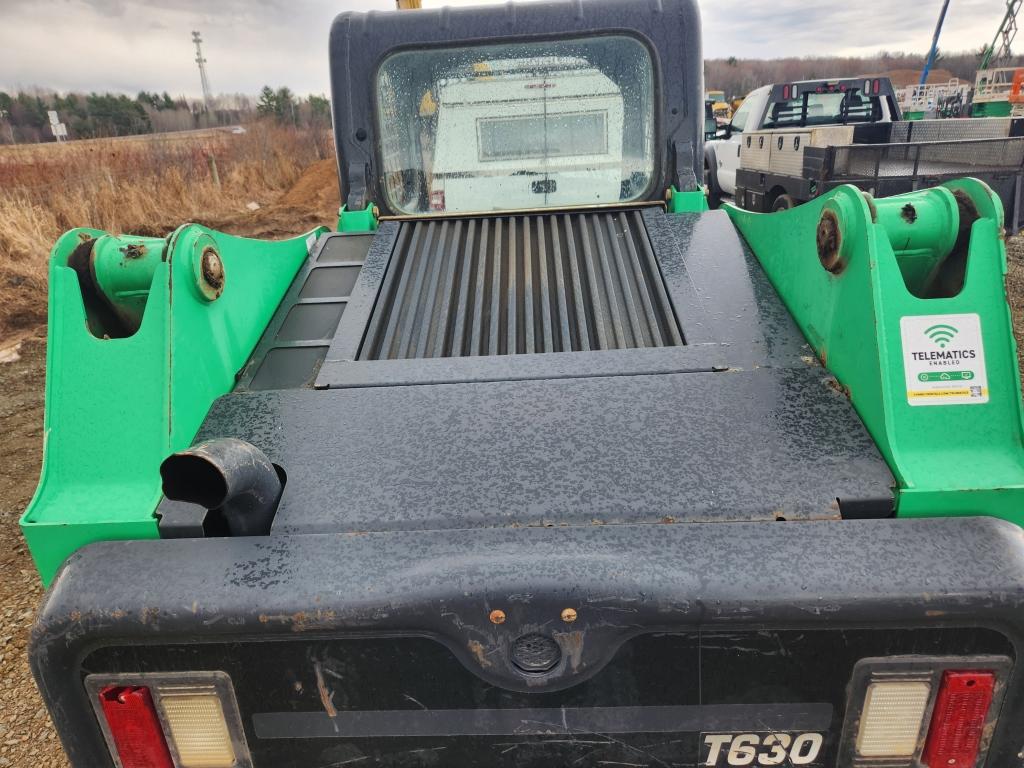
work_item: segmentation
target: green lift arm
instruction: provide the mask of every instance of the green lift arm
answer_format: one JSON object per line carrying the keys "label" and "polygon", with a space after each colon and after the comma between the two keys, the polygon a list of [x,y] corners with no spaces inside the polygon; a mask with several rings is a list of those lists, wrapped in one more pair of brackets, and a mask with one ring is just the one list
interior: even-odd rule
{"label": "green lift arm", "polygon": [[1016,350],[1005,286],[1006,263],[1001,202],[981,181],[965,179],[933,189],[877,200],[851,186],[842,187],[791,211],[764,216],[729,207],[727,211],[764,268],[810,344],[848,394],[897,479],[898,516],[992,515],[1024,526],[1024,420]]}
{"label": "green lift arm", "polygon": [[294,240],[267,242],[234,237],[187,224],[165,239],[112,236],[98,230],[74,229],[60,238],[51,253],[43,471],[38,488],[20,524],[43,581],[48,585],[65,558],[83,545],[100,540],[156,538],[158,534],[154,512],[161,495],[158,467],[166,455],[189,446],[214,399],[234,387],[236,373],[242,368],[323,227]]}

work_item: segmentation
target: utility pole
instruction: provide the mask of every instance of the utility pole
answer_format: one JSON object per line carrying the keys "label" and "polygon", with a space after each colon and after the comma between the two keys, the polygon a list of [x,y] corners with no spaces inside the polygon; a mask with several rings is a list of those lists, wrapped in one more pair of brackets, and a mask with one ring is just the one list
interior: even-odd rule
{"label": "utility pole", "polygon": [[204,101],[207,109],[212,109],[213,103],[213,98],[205,65],[207,61],[203,56],[201,47],[202,41],[200,31],[192,31],[192,39],[196,49],[196,56],[195,60],[198,65],[200,73]]}

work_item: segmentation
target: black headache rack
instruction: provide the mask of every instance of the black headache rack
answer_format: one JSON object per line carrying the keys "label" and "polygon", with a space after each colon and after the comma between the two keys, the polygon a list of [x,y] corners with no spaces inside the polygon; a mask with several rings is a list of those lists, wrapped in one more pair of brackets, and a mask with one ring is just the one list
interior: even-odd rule
{"label": "black headache rack", "polygon": [[[870,77],[804,81],[774,84],[762,118],[765,129],[776,128],[813,127],[816,122],[809,113],[809,98],[816,94],[842,94],[842,124],[876,124],[884,117],[883,104],[887,107],[890,120],[899,120],[902,116],[891,81],[887,78]],[[769,125],[769,114],[776,125]]]}
{"label": "black headache rack", "polygon": [[708,764],[709,735],[784,733],[799,741],[806,764],[854,766],[848,754],[867,680],[897,672],[934,675],[950,668],[994,670],[999,682],[982,748],[991,767],[1015,765],[1024,699],[1024,675],[1015,659],[1024,637],[1024,543],[1017,527],[991,519],[959,519],[547,528],[139,542],[93,544],[71,557],[33,630],[32,666],[75,766],[109,766],[110,757],[86,690],[109,680],[137,680],[156,673],[224,672],[231,678],[246,755],[253,766],[324,768],[350,760],[372,765],[668,765]]}
{"label": "black headache rack", "polygon": [[795,86],[797,97],[807,93],[836,93],[859,92],[866,96],[877,96],[895,100],[895,92],[889,78],[865,76],[865,77],[799,81],[791,83],[779,83],[772,86],[770,102],[779,102],[792,99]]}

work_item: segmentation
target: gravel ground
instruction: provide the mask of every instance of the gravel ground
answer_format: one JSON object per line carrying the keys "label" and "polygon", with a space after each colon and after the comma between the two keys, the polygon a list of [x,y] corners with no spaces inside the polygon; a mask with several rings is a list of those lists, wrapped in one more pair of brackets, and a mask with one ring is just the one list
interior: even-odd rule
{"label": "gravel ground", "polygon": [[[26,338],[16,347],[0,342],[0,433],[5,437],[0,443],[0,609],[0,768],[63,768],[67,766],[54,729],[37,693],[27,662],[26,647],[29,630],[43,591],[18,528],[18,520],[33,493],[38,478],[42,444],[43,390],[45,367],[45,343],[39,336]],[[1014,325],[1019,350],[1024,347],[1024,235],[1008,240],[1009,268],[1007,290],[1014,313]],[[3,363],[11,349],[16,349],[17,360]]]}
{"label": "gravel ground", "polygon": [[[0,364],[0,433],[5,437],[0,443],[0,609],[0,767],[33,768],[67,766],[56,733],[37,693],[27,662],[26,644],[29,630],[43,591],[18,527],[18,519],[31,497],[38,478],[42,444],[43,388],[45,365],[45,344],[37,338],[29,338],[16,347],[20,359]],[[11,349],[0,349],[0,360]]]}

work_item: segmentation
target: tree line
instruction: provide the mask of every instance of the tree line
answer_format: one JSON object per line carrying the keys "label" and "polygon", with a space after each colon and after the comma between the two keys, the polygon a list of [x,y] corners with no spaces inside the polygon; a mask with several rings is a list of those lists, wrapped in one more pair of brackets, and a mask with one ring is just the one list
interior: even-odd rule
{"label": "tree line", "polygon": [[69,139],[103,138],[185,130],[237,124],[260,118],[269,118],[299,126],[330,126],[330,102],[323,96],[296,97],[288,87],[273,89],[267,85],[256,100],[244,94],[221,95],[208,107],[205,102],[171,97],[169,93],[140,91],[134,98],[124,94],[98,93],[58,93],[40,90],[9,93],[0,90],[0,144],[55,141],[50,127],[48,111],[56,111],[60,121],[66,125]]}
{"label": "tree line", "polygon": [[[894,75],[894,84],[898,87],[916,82],[925,63],[925,55],[901,52],[882,51],[871,56],[851,57],[793,57],[767,60],[761,59],[740,59],[733,57],[705,60],[705,83],[707,88],[724,90],[728,99],[742,98],[753,89],[769,83],[783,83],[804,80],[875,75],[885,76]],[[929,82],[945,81],[951,76],[973,85],[983,56],[983,50],[951,53],[939,52]],[[1020,66],[1022,62],[1020,56],[1002,66]]]}

